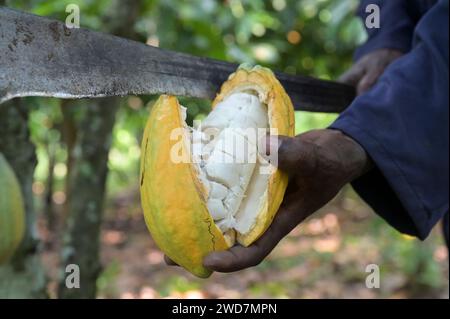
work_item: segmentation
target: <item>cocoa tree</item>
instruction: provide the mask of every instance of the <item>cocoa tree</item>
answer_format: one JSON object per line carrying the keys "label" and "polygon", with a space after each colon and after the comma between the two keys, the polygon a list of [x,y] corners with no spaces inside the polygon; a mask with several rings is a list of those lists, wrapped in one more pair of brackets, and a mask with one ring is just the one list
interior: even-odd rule
{"label": "cocoa tree", "polygon": [[[66,119],[66,121],[75,123],[76,135],[75,143],[69,149],[68,163],[69,171],[66,193],[70,195],[67,205],[67,229],[63,232],[64,242],[61,252],[61,274],[58,291],[59,298],[96,298],[96,281],[101,270],[101,265],[99,259],[100,233],[106,184],[108,155],[111,142],[111,136],[116,112],[121,102],[121,98],[115,97],[84,101],[76,101],[64,107],[81,108],[81,119]],[[116,1],[104,18],[104,24],[103,31],[127,38],[137,38],[132,26],[139,16],[141,1],[136,0],[124,2]],[[65,267],[70,264],[75,264],[79,266],[80,272],[80,287],[76,289],[67,288],[66,284]],[[74,112],[64,112],[64,117],[72,117]]]}
{"label": "cocoa tree", "polygon": [[46,287],[47,283],[44,269],[39,254],[41,246],[36,232],[36,216],[33,201],[32,187],[34,171],[36,164],[35,146],[30,141],[30,133],[28,127],[28,117],[31,106],[27,99],[16,99],[0,105],[0,150],[13,168],[19,181],[23,195],[26,218],[26,226],[24,239],[10,262],[0,267],[0,298],[47,298]]}

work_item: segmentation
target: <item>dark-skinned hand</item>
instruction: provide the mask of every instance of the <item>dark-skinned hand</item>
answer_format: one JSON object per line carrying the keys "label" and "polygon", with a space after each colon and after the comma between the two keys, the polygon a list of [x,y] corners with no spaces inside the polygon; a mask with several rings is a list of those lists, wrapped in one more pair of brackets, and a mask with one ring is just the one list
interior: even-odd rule
{"label": "dark-skinned hand", "polygon": [[403,55],[401,51],[393,49],[378,49],[363,56],[346,72],[337,80],[355,87],[359,96],[371,88],[377,81],[389,64]]}
{"label": "dark-skinned hand", "polygon": [[[368,170],[370,161],[363,148],[356,142],[337,130],[324,129],[311,131],[292,138],[286,137],[267,137],[268,158],[273,162],[272,156],[278,149],[278,168],[288,173],[289,177],[289,184],[282,203],[271,225],[263,235],[249,247],[236,245],[225,251],[214,252],[205,257],[203,263],[205,267],[217,272],[232,272],[257,265],[269,254],[282,238],[306,218],[333,199],[342,187]],[[175,264],[166,256],[166,262],[171,265]]]}

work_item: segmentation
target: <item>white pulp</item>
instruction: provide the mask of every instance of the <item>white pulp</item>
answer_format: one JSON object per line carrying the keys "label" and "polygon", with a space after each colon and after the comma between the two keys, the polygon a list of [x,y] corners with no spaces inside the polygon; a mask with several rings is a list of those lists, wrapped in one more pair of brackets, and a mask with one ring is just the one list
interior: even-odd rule
{"label": "white pulp", "polygon": [[201,180],[208,190],[207,207],[216,224],[223,233],[231,229],[236,229],[239,233],[244,234],[251,230],[263,201],[262,197],[267,189],[268,175],[260,173],[259,169],[260,163],[257,155],[258,139],[269,127],[267,111],[267,107],[261,103],[257,96],[249,93],[239,92],[231,95],[216,106],[199,127],[193,129],[192,137],[194,162],[196,162]]}

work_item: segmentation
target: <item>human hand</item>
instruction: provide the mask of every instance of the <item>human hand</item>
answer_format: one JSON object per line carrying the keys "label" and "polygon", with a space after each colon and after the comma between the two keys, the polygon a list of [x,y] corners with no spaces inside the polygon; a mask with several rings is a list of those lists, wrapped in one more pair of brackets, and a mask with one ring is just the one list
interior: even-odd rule
{"label": "human hand", "polygon": [[346,72],[337,80],[340,82],[345,83],[356,87],[357,93],[359,95],[365,92],[371,88],[382,74],[389,64],[404,54],[401,51],[393,49],[378,49],[363,56]]}
{"label": "human hand", "polygon": [[[205,257],[203,263],[205,267],[215,271],[224,272],[230,272],[239,270],[259,264],[273,249],[281,239],[306,218],[324,205],[333,198],[344,185],[364,173],[368,166],[369,160],[363,148],[356,142],[339,131],[335,130],[324,129],[311,131],[292,138],[287,137],[267,138],[267,148],[270,152],[269,161],[278,149],[278,168],[288,173],[290,180],[283,202],[271,225],[263,235],[254,243],[248,247],[237,245],[225,251],[214,252]],[[166,259],[167,264],[173,264],[172,260]]]}

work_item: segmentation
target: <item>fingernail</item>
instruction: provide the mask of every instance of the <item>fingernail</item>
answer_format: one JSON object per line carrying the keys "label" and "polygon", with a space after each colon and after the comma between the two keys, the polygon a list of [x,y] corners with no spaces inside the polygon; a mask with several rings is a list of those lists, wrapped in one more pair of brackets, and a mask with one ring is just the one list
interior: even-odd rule
{"label": "fingernail", "polygon": [[217,258],[213,255],[215,254],[213,253],[204,258],[203,262],[203,266],[209,269],[213,269],[215,267],[216,261]]}
{"label": "fingernail", "polygon": [[278,150],[281,144],[281,140],[277,136],[273,135],[268,135],[261,138],[260,138],[258,147],[258,151],[261,156],[267,160],[272,164],[274,164],[278,162]]}

